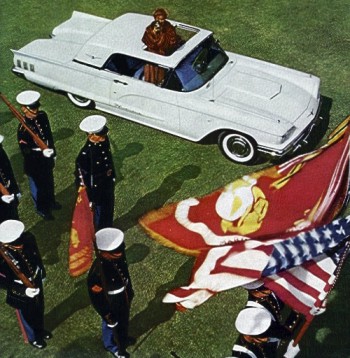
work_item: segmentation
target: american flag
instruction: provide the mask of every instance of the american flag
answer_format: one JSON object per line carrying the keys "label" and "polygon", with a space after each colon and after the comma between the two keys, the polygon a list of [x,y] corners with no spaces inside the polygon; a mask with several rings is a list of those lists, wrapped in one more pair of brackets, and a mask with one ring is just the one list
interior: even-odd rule
{"label": "american flag", "polygon": [[[269,288],[289,306],[296,311],[304,315],[307,321],[312,319],[313,316],[325,310],[326,298],[335,283],[335,282],[350,249],[350,243],[348,240],[345,245],[342,245],[336,250],[329,251],[324,254],[319,254],[324,248],[322,242],[327,245],[327,241],[331,247],[336,247],[340,241],[344,243],[343,238],[347,240],[350,233],[348,226],[349,217],[343,219],[335,220],[330,224],[306,233],[301,233],[293,240],[287,240],[275,245],[275,248],[268,266],[263,270],[264,282],[265,286]],[[289,269],[290,265],[295,267]]]}
{"label": "american flag", "polygon": [[279,297],[290,307],[297,312],[302,313],[308,322],[316,315],[324,310],[326,303],[326,298],[333,287],[336,281],[339,272],[350,248],[349,241],[348,243],[337,252],[330,256],[324,254],[301,265],[285,271],[264,278],[265,286],[272,290]]}
{"label": "american flag", "polygon": [[327,252],[345,243],[350,235],[350,215],[307,232],[303,232],[291,238],[271,240],[263,243],[253,240],[249,240],[239,244],[222,246],[211,249],[203,257],[199,256],[196,269],[189,286],[177,288],[166,295],[163,301],[167,303],[176,303],[186,308],[193,308],[205,301],[217,292],[240,286],[258,279],[264,278],[267,286],[271,289],[286,303],[294,309],[307,317],[317,313],[312,307],[319,308],[336,277],[335,273],[341,256],[338,252],[328,257]]}

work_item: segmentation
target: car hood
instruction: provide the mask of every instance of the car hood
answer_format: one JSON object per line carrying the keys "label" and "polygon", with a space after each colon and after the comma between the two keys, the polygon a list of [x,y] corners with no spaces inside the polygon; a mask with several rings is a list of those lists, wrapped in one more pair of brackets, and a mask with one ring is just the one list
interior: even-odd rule
{"label": "car hood", "polygon": [[233,107],[249,112],[268,121],[276,122],[286,127],[294,125],[298,127],[298,121],[302,120],[303,116],[310,106],[310,102],[314,99],[316,101],[320,82],[319,78],[312,75],[284,67],[239,55],[228,53],[229,57],[229,61],[216,77],[212,84],[214,88],[212,92],[213,100],[217,104]]}

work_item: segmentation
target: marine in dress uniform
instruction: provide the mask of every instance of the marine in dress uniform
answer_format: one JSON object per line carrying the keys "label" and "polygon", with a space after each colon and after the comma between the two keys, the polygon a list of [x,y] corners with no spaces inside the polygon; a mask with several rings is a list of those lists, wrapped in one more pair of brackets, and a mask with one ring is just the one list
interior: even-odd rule
{"label": "marine in dress uniform", "polygon": [[24,128],[22,124],[19,125],[17,134],[19,146],[24,159],[24,171],[28,177],[31,194],[34,201],[37,212],[40,216],[47,220],[53,220],[51,210],[59,209],[62,207],[55,201],[54,188],[54,178],[53,171],[55,164],[56,151],[50,125],[47,114],[43,111],[39,111],[40,101],[40,93],[33,91],[24,91],[19,94],[16,99],[18,103],[22,105],[21,108],[24,114],[24,120],[27,126],[42,140],[47,144],[48,148],[43,150],[39,148],[28,131]]}
{"label": "marine in dress uniform", "polygon": [[11,219],[18,219],[18,204],[20,196],[21,196],[19,188],[14,175],[10,161],[2,145],[4,137],[0,134],[0,194],[1,198],[0,203],[0,223],[6,220]]}
{"label": "marine in dress uniform", "polygon": [[105,349],[110,352],[116,357],[130,357],[126,351],[128,340],[128,332],[130,305],[134,295],[124,251],[125,248],[123,232],[115,228],[105,228],[96,232],[96,244],[99,254],[95,260],[89,272],[87,280],[89,295],[93,306],[102,319],[102,338]]}
{"label": "marine in dress uniform", "polygon": [[264,286],[262,281],[257,281],[244,286],[248,291],[248,299],[245,307],[238,315],[235,324],[237,330],[240,334],[232,350],[232,358],[246,358],[250,357],[263,358],[273,358],[277,356],[277,349],[282,339],[290,339],[292,335],[292,320],[296,321],[298,316],[293,312],[287,319],[288,322],[282,323],[282,311],[284,304],[272,291]]}
{"label": "marine in dress uniform", "polygon": [[237,316],[235,324],[237,330],[240,334],[232,350],[232,357],[237,358],[273,358],[277,357],[277,351],[281,338],[286,338],[286,334],[288,333],[279,323],[275,321],[273,316],[266,308],[253,305],[251,306],[246,306]]}
{"label": "marine in dress uniform", "polygon": [[88,137],[76,160],[76,168],[75,173],[77,186],[82,185],[86,186],[88,197],[94,212],[94,222],[96,231],[106,227],[113,226],[114,201],[115,197],[114,191],[115,185],[115,171],[108,135],[108,129],[106,126],[106,117],[98,115],[93,115],[85,118],[80,124],[80,129],[87,133]]}
{"label": "marine in dress uniform", "polygon": [[[35,238],[30,232],[24,232],[24,226],[22,222],[17,220],[7,220],[0,224],[1,262],[1,278],[2,286],[7,289],[6,303],[15,308],[18,309],[21,322],[23,326],[29,342],[35,348],[42,349],[46,347],[45,339],[50,339],[52,334],[44,329],[44,297],[42,281],[46,274],[36,242]],[[3,255],[7,258],[6,260]]]}

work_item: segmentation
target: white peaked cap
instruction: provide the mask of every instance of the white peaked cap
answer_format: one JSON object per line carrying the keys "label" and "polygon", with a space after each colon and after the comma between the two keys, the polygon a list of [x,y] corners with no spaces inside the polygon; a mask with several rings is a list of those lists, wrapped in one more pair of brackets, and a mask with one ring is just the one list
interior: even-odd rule
{"label": "white peaked cap", "polygon": [[4,136],[0,134],[0,144],[3,142],[4,138]]}
{"label": "white peaked cap", "polygon": [[95,237],[96,235],[96,244],[98,249],[100,250],[107,251],[111,251],[118,248],[123,242],[124,240],[124,233],[120,230],[116,228],[105,228],[96,232]]}
{"label": "white peaked cap", "polygon": [[263,286],[264,282],[260,280],[256,280],[256,281],[251,282],[247,284],[241,286],[247,290],[254,290],[262,286]]}
{"label": "white peaked cap", "polygon": [[14,241],[20,237],[24,230],[24,225],[21,221],[15,220],[6,220],[0,224],[0,242],[5,243],[10,243]]}
{"label": "white peaked cap", "polygon": [[36,91],[29,90],[21,92],[17,95],[16,99],[19,104],[26,106],[30,106],[38,102],[40,98],[40,93]]}
{"label": "white peaked cap", "polygon": [[263,333],[270,327],[272,319],[270,313],[266,309],[262,308],[253,307],[249,307],[244,309],[240,311],[236,319],[235,324],[236,328],[241,334],[252,335],[259,335]]}
{"label": "white peaked cap", "polygon": [[97,133],[101,131],[104,127],[107,121],[105,117],[101,115],[92,115],[87,117],[82,120],[79,126],[82,131],[89,133]]}

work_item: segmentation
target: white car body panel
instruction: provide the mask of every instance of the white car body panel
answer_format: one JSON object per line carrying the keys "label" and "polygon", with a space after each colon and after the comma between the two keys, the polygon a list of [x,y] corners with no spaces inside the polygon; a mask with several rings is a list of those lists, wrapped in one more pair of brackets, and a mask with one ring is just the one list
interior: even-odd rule
{"label": "white car body panel", "polygon": [[141,39],[146,26],[154,19],[149,16],[129,13],[112,20],[74,11],[70,19],[55,28],[52,33],[52,38],[35,40],[18,50],[12,50],[14,54],[14,72],[23,76],[28,80],[51,89],[72,94],[93,100],[97,109],[194,141],[199,141],[211,133],[226,130],[242,133],[255,141],[259,151],[281,156],[292,149],[316,119],[320,105],[319,89],[321,81],[316,76],[226,51],[228,62],[206,84],[195,90],[182,92],[160,87],[142,80],[106,70],[103,67],[112,54],[119,53],[148,62],[152,62],[169,69],[175,69],[188,54],[210,36],[213,32],[172,21],[177,28],[188,29],[195,34],[170,56],[162,56],[146,51]]}

